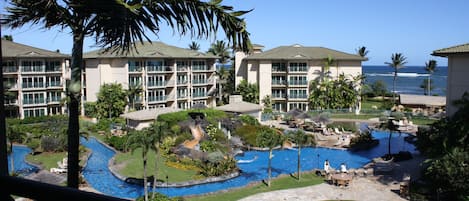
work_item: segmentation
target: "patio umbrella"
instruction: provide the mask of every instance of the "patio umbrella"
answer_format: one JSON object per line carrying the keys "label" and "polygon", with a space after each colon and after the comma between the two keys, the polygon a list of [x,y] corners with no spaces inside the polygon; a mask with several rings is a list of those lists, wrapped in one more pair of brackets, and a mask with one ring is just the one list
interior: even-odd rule
{"label": "patio umbrella", "polygon": [[303,111],[297,108],[293,108],[295,109],[292,109],[286,113],[288,115],[292,117],[296,118],[296,116],[301,115],[299,114],[304,113]]}

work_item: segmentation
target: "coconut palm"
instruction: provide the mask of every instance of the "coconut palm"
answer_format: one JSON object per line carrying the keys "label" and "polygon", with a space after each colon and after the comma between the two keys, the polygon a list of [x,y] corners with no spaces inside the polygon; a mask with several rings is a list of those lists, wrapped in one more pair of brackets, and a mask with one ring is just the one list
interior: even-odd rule
{"label": "coconut palm", "polygon": [[256,141],[258,145],[258,146],[268,148],[269,150],[268,171],[268,176],[267,185],[270,186],[271,176],[271,161],[273,157],[273,156],[272,152],[275,147],[282,145],[282,144],[284,140],[282,135],[276,132],[272,129],[266,129],[262,131],[261,131],[259,135],[257,136]]}
{"label": "coconut palm", "polygon": [[132,155],[136,149],[141,149],[142,158],[143,162],[143,171],[144,189],[144,193],[145,201],[149,200],[148,199],[147,170],[147,161],[148,157],[147,156],[149,151],[153,145],[154,139],[150,132],[143,131],[131,130],[128,135],[128,138],[126,144],[126,149],[132,150],[131,151]]}
{"label": "coconut palm", "polygon": [[[322,81],[327,81],[330,76],[330,68],[336,61],[332,56],[328,55],[328,57],[324,59],[324,66],[322,72],[323,75],[321,76]],[[338,74],[338,66],[337,68],[337,76]]]}
{"label": "coconut palm", "polygon": [[160,148],[160,144],[162,143],[165,138],[171,134],[170,130],[166,122],[160,122],[155,121],[149,128],[144,131],[149,133],[152,137],[152,144],[150,148],[155,151],[155,171],[154,173],[152,190],[153,192],[151,200],[155,200],[154,199],[155,194],[158,171],[158,157]]}
{"label": "coconut palm", "polygon": [[186,1],[136,1],[114,0],[88,1],[72,1],[40,0],[32,1],[12,0],[10,6],[6,8],[7,12],[5,23],[12,28],[18,28],[26,25],[40,25],[47,29],[58,27],[63,30],[70,30],[73,40],[73,45],[71,57],[71,79],[68,88],[68,94],[71,98],[69,106],[68,161],[67,185],[74,188],[78,188],[79,168],[78,164],[79,130],[79,101],[81,97],[81,74],[83,67],[83,43],[86,36],[93,36],[97,46],[110,50],[125,53],[135,46],[136,41],[150,40],[147,34],[149,32],[156,34],[160,31],[160,25],[164,22],[181,34],[190,34],[191,36],[208,38],[212,33],[217,33],[220,26],[233,47],[248,51],[250,47],[249,34],[245,29],[246,25],[241,16],[250,11],[233,11],[233,7],[221,5],[221,0],[203,1],[198,0]]}
{"label": "coconut palm", "polygon": [[126,91],[129,101],[129,104],[132,109],[135,110],[135,103],[138,97],[140,97],[140,96],[143,91],[142,85],[138,84],[132,84],[134,85],[129,85],[129,89],[127,90]]}
{"label": "coconut palm", "polygon": [[301,176],[300,171],[301,173],[301,150],[302,146],[314,144],[314,139],[313,141],[312,135],[309,135],[305,134],[305,132],[301,130],[295,130],[297,131],[290,132],[288,137],[291,140],[295,143],[296,143],[298,151],[297,171],[298,176],[297,179],[300,180]]}
{"label": "coconut palm", "polygon": [[230,72],[225,69],[226,68],[222,66],[222,67],[217,70],[216,73],[216,74],[218,78],[218,88],[219,90],[218,95],[219,97],[219,101],[223,101],[228,94],[229,96],[229,93],[225,90],[223,86],[228,82],[230,74]]}
{"label": "coconut palm", "polygon": [[429,76],[427,80],[427,85],[428,93],[426,94],[431,95],[431,78],[432,74],[436,71],[437,63],[437,61],[435,60],[429,60],[429,61],[425,63],[425,69],[429,74]]}
{"label": "coconut palm", "polygon": [[395,97],[396,93],[395,88],[395,84],[397,77],[399,68],[400,69],[405,67],[403,66],[407,63],[406,59],[408,58],[404,57],[401,53],[393,53],[391,57],[391,62],[385,62],[385,64],[386,64],[393,68],[394,72],[393,83],[393,104],[395,104]]}
{"label": "coconut palm", "polygon": [[362,57],[367,57],[365,56],[369,53],[369,49],[368,51],[365,46],[361,46],[355,51],[357,51],[357,55],[361,56]]}
{"label": "coconut palm", "polygon": [[211,46],[207,52],[217,56],[219,57],[218,62],[218,63],[223,64],[227,63],[230,56],[228,44],[224,41],[220,40],[215,41],[217,42],[211,44]]}
{"label": "coconut palm", "polygon": [[200,44],[196,43],[198,42],[192,41],[189,45],[189,49],[196,51],[198,51],[200,48]]}

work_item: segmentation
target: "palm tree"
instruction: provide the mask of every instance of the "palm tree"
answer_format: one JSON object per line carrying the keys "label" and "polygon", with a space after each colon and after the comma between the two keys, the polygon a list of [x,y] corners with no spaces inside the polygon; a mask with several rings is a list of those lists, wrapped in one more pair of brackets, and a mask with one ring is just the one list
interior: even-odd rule
{"label": "palm tree", "polygon": [[189,45],[189,49],[196,51],[198,51],[200,48],[200,44],[196,43],[198,42],[192,41]]}
{"label": "palm tree", "polygon": [[273,149],[274,148],[281,145],[282,144],[284,140],[282,135],[276,132],[272,129],[268,129],[264,130],[258,135],[256,139],[257,143],[260,147],[265,147],[269,149],[268,171],[268,178],[267,185],[270,186],[271,176],[271,161],[273,157],[272,153]]}
{"label": "palm tree", "polygon": [[155,194],[158,171],[158,158],[160,147],[160,145],[166,137],[170,135],[171,133],[166,122],[158,122],[156,121],[152,123],[152,125],[145,131],[148,132],[152,136],[153,140],[152,139],[152,144],[150,148],[155,151],[155,170],[153,179],[153,183],[152,190],[153,188],[152,201],[154,198]]}
{"label": "palm tree", "polygon": [[219,101],[223,101],[227,95],[228,94],[224,89],[223,85],[227,84],[229,77],[230,76],[229,71],[226,70],[224,66],[223,66],[217,70],[216,73],[216,74],[218,78],[219,100]]}
{"label": "palm tree", "polygon": [[237,91],[239,92],[243,99],[243,101],[254,103],[259,103],[259,87],[257,83],[254,84],[250,83],[243,79],[237,87]]}
{"label": "palm tree", "polygon": [[131,84],[133,85],[129,85],[129,89],[127,90],[126,91],[129,101],[129,106],[130,104],[131,108],[135,110],[135,102],[137,97],[140,97],[140,95],[143,91],[142,85],[138,84]]}
{"label": "palm tree", "polygon": [[428,84],[427,85],[428,93],[426,94],[431,95],[431,78],[432,74],[436,71],[437,63],[437,61],[435,60],[430,60],[424,64],[427,66],[425,66],[425,70],[429,73],[429,76],[427,80]]}
{"label": "palm tree", "polygon": [[148,157],[147,156],[149,151],[153,145],[154,139],[154,138],[149,132],[143,131],[131,130],[129,133],[128,138],[126,144],[126,148],[131,150],[132,155],[136,149],[141,149],[143,164],[143,173],[144,187],[144,191],[145,201],[149,200],[148,199],[147,176],[147,161]]}
{"label": "palm tree", "polygon": [[68,155],[67,185],[74,188],[78,188],[79,168],[78,162],[79,144],[79,104],[81,97],[81,72],[83,68],[83,43],[86,36],[94,36],[97,46],[110,50],[125,53],[135,46],[136,41],[150,40],[146,33],[151,32],[156,35],[160,29],[160,23],[165,22],[182,35],[187,34],[194,36],[207,38],[213,33],[217,33],[219,26],[223,29],[227,38],[232,43],[233,47],[248,51],[251,46],[249,39],[249,34],[245,28],[246,24],[241,16],[250,11],[233,11],[233,7],[221,5],[221,1],[212,0],[207,2],[198,0],[188,1],[140,1],[104,0],[99,3],[92,1],[74,1],[38,0],[36,1],[12,1],[10,7],[6,7],[7,13],[5,23],[12,28],[18,28],[27,24],[40,25],[47,29],[58,27],[64,30],[70,30],[73,40],[71,59],[71,79],[68,88],[68,94],[71,98],[69,106]]}
{"label": "palm tree", "polygon": [[224,41],[220,40],[215,41],[217,42],[211,44],[211,46],[207,52],[210,53],[219,57],[218,62],[221,64],[223,64],[227,63],[230,56],[228,44]]}
{"label": "palm tree", "polygon": [[305,132],[301,130],[295,130],[297,131],[290,132],[288,138],[289,136],[289,139],[296,143],[298,151],[298,157],[297,168],[298,180],[300,180],[301,164],[301,150],[302,146],[309,145],[310,145],[313,143],[314,143],[312,136],[310,135],[305,134]]}
{"label": "palm tree", "polygon": [[[322,77],[323,81],[328,79],[330,76],[330,68],[336,61],[332,56],[328,55],[328,57],[324,59],[324,66],[323,70],[322,74],[323,73]],[[337,68],[337,76],[338,74],[338,66]]]}
{"label": "palm tree", "polygon": [[365,46],[361,46],[355,51],[357,51],[357,55],[361,56],[362,57],[367,57],[365,56],[369,53],[369,49],[368,51]]}
{"label": "palm tree", "polygon": [[389,159],[391,156],[391,141],[393,133],[394,132],[400,132],[398,128],[399,126],[395,123],[393,122],[398,121],[399,121],[401,115],[397,115],[393,116],[392,114],[389,116],[381,117],[380,120],[379,128],[385,130],[389,131],[388,144],[388,155]]}
{"label": "palm tree", "polygon": [[406,59],[408,58],[404,57],[401,53],[393,53],[391,57],[391,62],[385,62],[385,64],[386,64],[393,68],[394,72],[393,83],[393,104],[395,104],[395,91],[395,83],[397,78],[398,72],[398,70],[404,67],[404,66],[407,62]]}

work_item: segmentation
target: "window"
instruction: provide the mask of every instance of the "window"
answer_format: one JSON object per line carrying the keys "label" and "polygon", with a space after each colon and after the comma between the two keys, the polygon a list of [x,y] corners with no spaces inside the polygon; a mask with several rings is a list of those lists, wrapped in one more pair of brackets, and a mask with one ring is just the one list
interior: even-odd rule
{"label": "window", "polygon": [[206,78],[206,74],[193,74],[192,84],[206,84],[207,82]]}
{"label": "window", "polygon": [[152,87],[165,86],[166,84],[165,76],[163,75],[151,75],[153,76],[149,76],[147,81],[147,85],[148,87]]}
{"label": "window", "polygon": [[305,63],[296,63],[292,62],[294,63],[289,63],[289,71],[292,72],[307,72],[308,68],[307,69],[307,64]]}
{"label": "window", "polygon": [[177,91],[177,98],[186,98],[188,96],[188,92],[187,88],[178,88]]}
{"label": "window", "polygon": [[40,93],[24,93],[23,96],[23,103],[24,105],[39,104],[45,104],[44,93],[42,92]]}
{"label": "window", "polygon": [[26,77],[22,79],[22,87],[25,88],[44,88],[44,77]]}
{"label": "window", "polygon": [[301,110],[306,111],[307,109],[307,103],[298,103],[292,102],[294,103],[289,103],[289,109],[292,110],[292,109],[297,108]]}
{"label": "window", "polygon": [[176,61],[177,71],[187,71],[188,69],[189,63],[186,61]]}
{"label": "window", "polygon": [[177,84],[187,84],[188,81],[187,76],[186,74],[178,74],[177,77]]}
{"label": "window", "polygon": [[129,86],[138,86],[142,84],[142,77],[138,76],[129,76]]}
{"label": "window", "polygon": [[206,105],[206,101],[204,100],[201,100],[197,101],[192,101],[192,105],[200,104],[205,105]]}
{"label": "window", "polygon": [[23,110],[24,114],[24,117],[34,117],[45,116],[45,110],[44,108],[40,108],[38,109],[25,109]]}
{"label": "window", "polygon": [[59,106],[50,106],[52,107],[48,107],[48,114],[51,115],[55,115],[62,114],[62,108]]}
{"label": "window", "polygon": [[293,99],[306,99],[307,97],[307,90],[305,89],[290,89],[289,92],[288,98]]}
{"label": "window", "polygon": [[206,67],[205,61],[192,61],[192,70],[197,71],[201,71],[208,70],[207,65]]}
{"label": "window", "polygon": [[17,84],[18,79],[15,77],[4,77],[3,80],[5,89],[14,89],[18,87]]}
{"label": "window", "polygon": [[164,101],[166,100],[165,91],[166,90],[150,90],[148,93],[148,101],[151,102]]}
{"label": "window", "polygon": [[164,71],[164,61],[160,60],[150,60],[152,61],[147,61],[146,63],[147,71],[150,72],[160,72]]}
{"label": "window", "polygon": [[286,98],[286,90],[284,89],[272,89],[272,98]]}
{"label": "window", "polygon": [[273,110],[280,111],[286,111],[286,103],[273,103],[272,108]]}
{"label": "window", "polygon": [[272,85],[285,85],[286,83],[286,77],[284,76],[272,76]]}
{"label": "window", "polygon": [[50,91],[52,92],[47,92],[47,102],[60,102],[61,100],[61,96],[62,92],[60,91]]}
{"label": "window", "polygon": [[204,87],[195,87],[197,88],[193,88],[192,95],[194,97],[206,97],[206,88]]}
{"label": "window", "polygon": [[187,109],[188,107],[188,102],[178,102],[178,108],[181,109]]}
{"label": "window", "polygon": [[57,87],[61,86],[61,77],[59,76],[55,76],[51,77],[48,77],[47,80],[48,81],[47,86],[50,87]]}
{"label": "window", "polygon": [[61,62],[59,61],[47,61],[46,64],[46,72],[61,72],[62,70]]}
{"label": "window", "polygon": [[21,66],[22,72],[43,72],[45,71],[43,61],[35,60],[26,60],[21,62]]}
{"label": "window", "polygon": [[142,71],[143,63],[144,62],[138,61],[128,61],[128,72],[140,72]]}
{"label": "window", "polygon": [[289,85],[307,85],[307,77],[305,76],[290,76],[289,79]]}
{"label": "window", "polygon": [[18,70],[17,65],[16,67],[16,62],[11,60],[9,61],[3,61],[2,65],[3,67],[3,72],[8,73],[17,72]]}
{"label": "window", "polygon": [[272,63],[272,72],[286,72],[286,64],[284,63]]}

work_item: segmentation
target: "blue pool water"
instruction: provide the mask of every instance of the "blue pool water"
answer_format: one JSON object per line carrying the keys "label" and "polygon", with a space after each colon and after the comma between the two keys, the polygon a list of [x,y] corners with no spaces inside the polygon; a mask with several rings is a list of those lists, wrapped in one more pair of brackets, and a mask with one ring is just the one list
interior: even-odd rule
{"label": "blue pool water", "polygon": [[[82,144],[93,151],[83,172],[85,178],[91,186],[99,191],[109,195],[125,198],[135,198],[143,194],[143,187],[138,186],[125,183],[114,176],[110,172],[107,165],[109,161],[115,153],[111,150],[97,141],[96,139],[92,138],[88,140],[82,139]],[[369,150],[355,152],[324,148],[303,148],[301,156],[302,164],[302,170],[306,171],[318,168],[322,168],[322,164],[325,159],[329,160],[333,168],[338,169],[341,163],[345,162],[349,168],[358,168],[368,163],[374,158],[384,155],[388,152],[388,133],[374,131],[373,136],[380,141],[379,146]],[[254,181],[260,181],[267,178],[267,172],[268,152],[252,151],[247,151],[244,156],[236,157],[237,160],[248,160],[257,156],[259,158],[252,163],[238,164],[243,173],[239,177],[222,182],[203,184],[189,187],[171,188],[157,188],[158,191],[170,196],[182,196],[208,193],[231,188],[244,186]],[[297,167],[297,150],[275,150],[272,162],[272,174],[274,177],[280,174],[287,174],[295,172]],[[414,146],[402,140],[407,134],[394,134],[391,143],[392,153],[403,151],[416,152]]]}
{"label": "blue pool water", "polygon": [[[27,154],[31,153],[32,150],[30,148],[23,146],[18,146],[14,145],[13,148],[14,171],[19,174],[22,175],[27,175],[32,172],[34,172],[38,170],[38,168],[29,164],[25,162],[25,158]],[[10,173],[11,171],[11,154],[9,154],[8,157],[8,166]]]}

